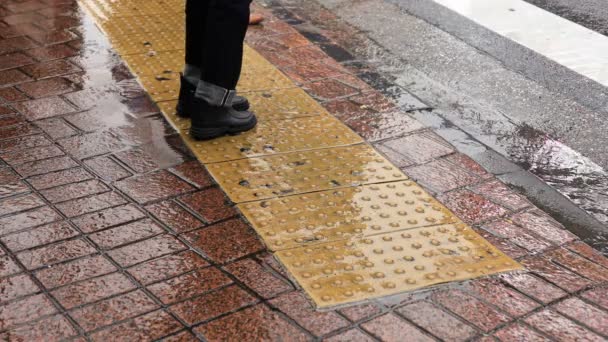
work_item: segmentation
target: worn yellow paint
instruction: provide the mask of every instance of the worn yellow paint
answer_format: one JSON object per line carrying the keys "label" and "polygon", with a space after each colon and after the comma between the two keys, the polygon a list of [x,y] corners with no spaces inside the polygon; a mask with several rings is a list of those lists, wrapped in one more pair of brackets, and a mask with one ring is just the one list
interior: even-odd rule
{"label": "worn yellow paint", "polygon": [[92,16],[165,116],[231,199],[235,202],[263,240],[319,308],[350,303],[452,281],[464,280],[522,268],[460,221],[457,217],[343,124],[329,114],[326,110],[263,57],[249,47],[245,47],[244,68],[237,90],[248,97],[260,121],[256,129],[237,136],[228,136],[209,141],[194,141],[188,136],[189,120],[176,116],[175,107],[179,91],[179,73],[183,68],[184,0],[81,0],[81,4]]}

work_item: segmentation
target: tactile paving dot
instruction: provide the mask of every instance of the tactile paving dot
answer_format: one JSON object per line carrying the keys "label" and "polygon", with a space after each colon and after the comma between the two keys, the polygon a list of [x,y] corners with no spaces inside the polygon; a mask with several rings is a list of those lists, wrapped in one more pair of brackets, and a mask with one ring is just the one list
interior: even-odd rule
{"label": "tactile paving dot", "polygon": [[332,116],[316,116],[287,120],[274,120],[259,122],[255,129],[233,136],[226,136],[206,141],[196,141],[188,138],[188,132],[184,132],[184,137],[189,144],[194,153],[202,162],[207,163],[219,162],[251,157],[270,155],[281,153],[355,144],[363,141],[359,136]]}
{"label": "tactile paving dot", "polygon": [[123,56],[123,58],[133,72],[140,77],[143,75],[160,75],[168,73],[178,73],[183,70],[184,62],[184,51],[179,50],[177,51],[169,51],[153,53],[129,55]]}
{"label": "tactile paving dot", "polygon": [[141,33],[147,33],[152,36],[151,32],[160,32],[168,29],[169,28],[178,32],[185,32],[185,25],[183,13],[166,13],[162,15],[156,15],[134,16],[114,18],[112,20],[102,21],[101,24],[102,29],[108,34],[111,39],[116,40],[122,38],[119,36]]}
{"label": "tactile paving dot", "polygon": [[371,147],[367,145],[356,145],[352,146],[292,153],[263,157],[251,158],[209,165],[209,170],[220,185],[227,193],[233,202],[238,203],[324,190],[407,179],[405,175]]}
{"label": "tactile paving dot", "polygon": [[353,188],[347,188],[299,195],[237,205],[270,249],[279,250],[366,235],[372,235],[408,229],[456,222],[456,217],[445,207],[412,181],[405,181],[370,185]]}
{"label": "tactile paving dot", "polygon": [[310,247],[301,247],[276,252],[277,256],[291,274],[320,308],[355,302],[376,297],[389,295],[447,282],[465,280],[492,274],[521,269],[520,265],[497,249],[464,224],[455,224],[411,229],[404,231],[326,243]]}

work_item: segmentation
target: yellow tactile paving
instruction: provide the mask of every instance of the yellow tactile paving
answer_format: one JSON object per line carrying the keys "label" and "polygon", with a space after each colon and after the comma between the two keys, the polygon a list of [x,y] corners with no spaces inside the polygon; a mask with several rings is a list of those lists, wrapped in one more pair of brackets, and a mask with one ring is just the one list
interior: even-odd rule
{"label": "yellow tactile paving", "polygon": [[420,228],[366,237],[358,239],[348,239],[318,245],[275,252],[279,259],[320,308],[388,295],[447,282],[474,278],[494,273],[520,269],[519,265],[494,247],[464,224]]}
{"label": "yellow tactile paving", "polygon": [[270,249],[279,250],[368,235],[380,234],[408,229],[456,222],[456,217],[446,208],[415,183],[409,180],[398,182],[372,185],[311,193],[252,203],[238,204],[239,208],[260,235]]}
{"label": "yellow tactile paving", "polygon": [[227,193],[232,200],[237,203],[310,192],[341,188],[360,185],[401,180],[407,180],[406,176],[371,147],[364,144],[360,145],[291,153],[264,157],[242,159],[229,162],[217,163],[209,165],[209,171]]}
{"label": "yellow tactile paving", "polygon": [[310,150],[329,147],[349,145],[364,142],[361,138],[338,120],[330,116],[314,116],[300,118],[292,120],[270,120],[259,122],[254,129],[236,136],[227,136],[208,141],[201,141],[187,140],[194,153],[199,156],[200,160],[205,163],[212,163],[252,157],[270,155],[289,152]]}
{"label": "yellow tactile paving", "polygon": [[188,135],[189,120],[175,116],[175,107],[179,89],[179,73],[183,68],[184,0],[81,0],[81,4],[93,17],[163,113],[179,132],[198,159],[205,164],[214,178],[241,210],[265,242],[319,308],[341,305],[452,281],[464,280],[522,268],[519,264],[507,257],[467,226],[387,160],[335,118],[256,51],[245,46],[243,75],[236,89],[247,96],[260,121],[259,127],[249,133],[202,142],[192,141]]}

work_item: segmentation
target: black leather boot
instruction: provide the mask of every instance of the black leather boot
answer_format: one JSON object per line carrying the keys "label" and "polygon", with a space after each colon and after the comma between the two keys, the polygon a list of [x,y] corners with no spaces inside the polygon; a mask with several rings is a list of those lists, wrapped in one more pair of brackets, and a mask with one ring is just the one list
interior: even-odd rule
{"label": "black leather boot", "polygon": [[231,106],[225,106],[221,107],[209,105],[206,101],[197,97],[193,97],[190,107],[192,111],[190,112],[191,122],[190,134],[193,139],[200,140],[207,140],[227,134],[232,134],[246,131],[255,127],[257,123],[257,119],[255,115],[248,111],[240,111],[236,110]]}
{"label": "black leather boot", "polygon": [[[183,75],[180,75],[180,91],[178,101],[176,108],[176,114],[181,117],[188,118],[191,116],[191,112],[190,105],[194,96],[196,90],[196,86],[187,81]],[[247,111],[250,107],[248,100],[244,97],[238,95],[233,97],[232,104],[232,108],[238,111]]]}

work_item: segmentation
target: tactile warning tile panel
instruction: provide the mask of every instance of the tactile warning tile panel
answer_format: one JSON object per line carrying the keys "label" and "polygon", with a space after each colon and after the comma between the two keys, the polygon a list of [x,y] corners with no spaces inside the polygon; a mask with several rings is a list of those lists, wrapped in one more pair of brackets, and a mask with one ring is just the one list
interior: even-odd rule
{"label": "tactile warning tile panel", "polygon": [[270,155],[274,154],[356,144],[364,141],[359,136],[335,118],[330,116],[315,116],[313,117],[306,117],[290,120],[270,120],[261,122],[252,130],[233,136],[226,136],[207,141],[196,141],[189,138],[189,132],[184,132],[184,137],[200,160],[204,163],[213,163],[238,159]]}
{"label": "tactile warning tile panel", "polygon": [[[110,39],[116,40],[122,38],[119,36],[129,35],[139,33],[144,33],[159,32],[167,30],[167,28],[179,32],[185,32],[185,23],[183,13],[165,13],[161,15],[156,15],[134,16],[113,18],[112,20],[101,21],[100,24],[102,28],[108,35]],[[148,35],[153,37],[153,34]]]}
{"label": "tactile warning tile panel", "polygon": [[240,209],[271,250],[278,250],[304,246],[308,246],[324,242],[391,232],[420,227],[451,223],[455,223],[457,219],[451,212],[414,182],[408,180],[399,182],[376,184],[353,188],[348,188],[312,193],[250,203],[238,204]]}
{"label": "tactile warning tile panel", "polygon": [[166,51],[155,53],[139,54],[122,56],[124,60],[132,71],[138,76],[149,75],[159,75],[169,73],[178,73],[182,71],[184,66],[184,51]]}
{"label": "tactile warning tile panel", "polygon": [[102,20],[109,20],[118,17],[124,17],[145,15],[162,14],[166,13],[179,12],[185,9],[185,1],[170,0],[162,1],[138,0],[121,1],[111,0],[81,0],[81,4],[85,6],[92,12],[94,16]]}
{"label": "tactile warning tile panel", "polygon": [[300,88],[290,88],[286,89],[275,89],[264,91],[245,93],[241,94],[247,97],[257,117],[262,120],[278,120],[320,115],[327,112],[321,105],[309,96]]}
{"label": "tactile warning tile panel", "polygon": [[146,54],[155,52],[159,52],[180,50],[184,50],[185,35],[184,32],[172,31],[159,31],[152,34],[144,32],[133,33],[111,40],[113,47],[120,55],[139,54]]}
{"label": "tactile warning tile panel", "polygon": [[355,145],[345,147],[290,153],[264,157],[251,158],[208,165],[208,169],[214,178],[227,193],[233,202],[238,203],[311,192],[368,184],[409,179],[398,168],[394,166],[371,147],[367,145]]}
{"label": "tactile warning tile panel", "polygon": [[158,75],[145,75],[139,77],[139,81],[155,102],[174,100],[178,99],[180,83],[180,74],[173,72],[166,72]]}
{"label": "tactile warning tile panel", "polygon": [[521,266],[493,246],[464,224],[457,224],[418,228],[404,231],[326,243],[310,247],[303,247],[275,252],[279,259],[291,274],[320,308],[354,302],[377,297],[389,295],[447,282],[465,280],[496,273],[521,269]]}

